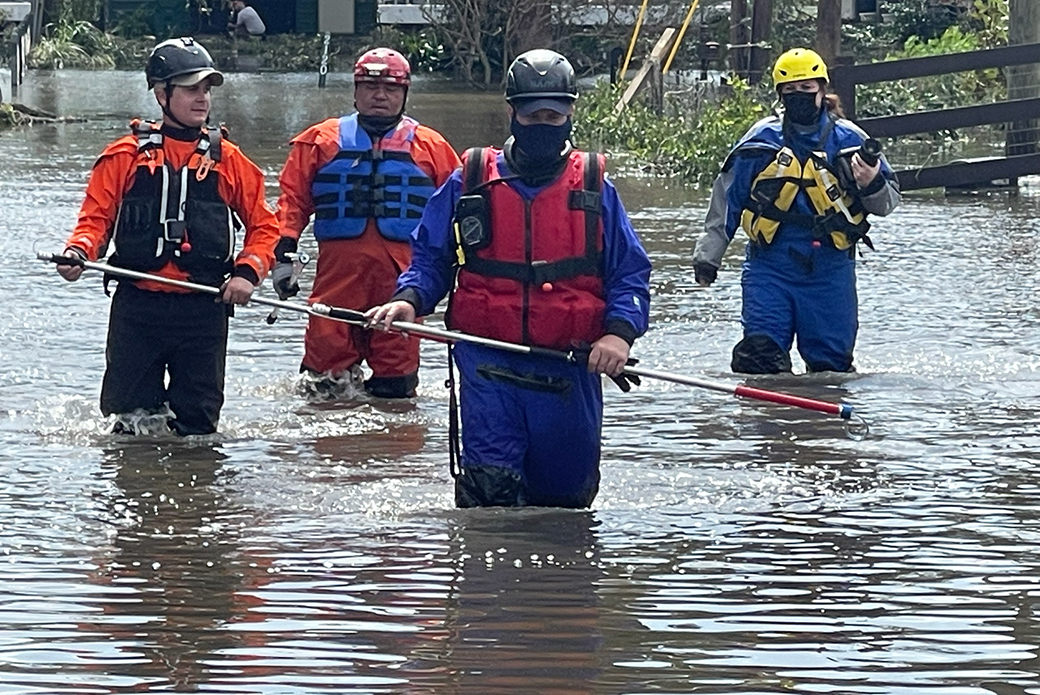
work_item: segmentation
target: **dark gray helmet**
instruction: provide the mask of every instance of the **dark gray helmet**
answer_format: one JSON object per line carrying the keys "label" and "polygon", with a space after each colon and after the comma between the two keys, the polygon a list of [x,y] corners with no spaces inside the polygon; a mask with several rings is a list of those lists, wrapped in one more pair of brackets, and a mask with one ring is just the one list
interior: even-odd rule
{"label": "dark gray helmet", "polygon": [[574,101],[578,97],[575,72],[567,58],[555,51],[544,49],[533,49],[522,54],[513,61],[508,70],[505,97],[507,102],[511,103],[515,100],[538,99],[561,99]]}
{"label": "dark gray helmet", "polygon": [[205,48],[189,37],[183,37],[166,40],[155,46],[149,57],[145,71],[149,89],[163,83],[175,85],[188,86],[195,84],[208,77],[214,86],[223,84],[223,75],[215,69],[213,60]]}

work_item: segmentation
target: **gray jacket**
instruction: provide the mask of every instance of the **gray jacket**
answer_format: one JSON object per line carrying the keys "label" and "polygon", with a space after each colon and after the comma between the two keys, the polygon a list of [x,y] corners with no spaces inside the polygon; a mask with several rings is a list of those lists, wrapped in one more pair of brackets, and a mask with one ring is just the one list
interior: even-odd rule
{"label": "gray jacket", "polygon": [[[722,171],[713,182],[711,197],[704,225],[704,233],[698,241],[694,251],[694,265],[707,264],[718,270],[721,266],[723,256],[736,230],[727,230],[728,209],[727,192],[733,181],[734,174],[732,168],[724,165]],[[860,201],[867,213],[883,216],[890,214],[902,201],[897,181],[886,179],[881,188],[865,196],[860,196]],[[852,122],[841,118],[841,124],[860,132],[865,139],[868,135]]]}

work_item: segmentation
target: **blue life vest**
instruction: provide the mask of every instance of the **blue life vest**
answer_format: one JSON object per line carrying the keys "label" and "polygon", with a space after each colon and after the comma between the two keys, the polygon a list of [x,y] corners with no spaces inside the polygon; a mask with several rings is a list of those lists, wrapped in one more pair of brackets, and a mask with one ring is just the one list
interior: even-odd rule
{"label": "blue life vest", "polygon": [[403,117],[400,123],[380,140],[378,149],[374,149],[369,135],[358,123],[357,114],[341,117],[339,123],[340,141],[338,154],[317,172],[312,184],[312,193],[315,209],[314,235],[319,241],[355,238],[361,235],[369,218],[374,218],[381,234],[389,240],[408,241],[412,232],[418,224],[426,204],[435,189],[434,182],[412,159],[411,146],[418,123],[411,118]]}

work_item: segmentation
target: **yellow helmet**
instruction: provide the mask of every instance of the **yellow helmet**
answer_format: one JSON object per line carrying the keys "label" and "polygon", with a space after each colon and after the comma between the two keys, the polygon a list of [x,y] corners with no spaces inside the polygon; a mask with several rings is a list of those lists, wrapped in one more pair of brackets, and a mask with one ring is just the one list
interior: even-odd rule
{"label": "yellow helmet", "polygon": [[827,66],[820,55],[811,49],[796,48],[783,53],[777,60],[772,72],[774,87],[778,87],[784,83],[810,79],[821,79],[828,82]]}

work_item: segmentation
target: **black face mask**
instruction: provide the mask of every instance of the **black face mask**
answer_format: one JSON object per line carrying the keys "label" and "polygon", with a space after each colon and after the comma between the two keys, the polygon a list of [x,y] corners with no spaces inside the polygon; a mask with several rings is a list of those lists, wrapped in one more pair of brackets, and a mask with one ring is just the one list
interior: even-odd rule
{"label": "black face mask", "polygon": [[791,92],[780,96],[784,109],[784,116],[794,124],[803,125],[815,125],[820,115],[821,107],[816,104],[817,92]]}
{"label": "black face mask", "polygon": [[514,116],[511,120],[510,129],[516,147],[522,152],[524,161],[534,168],[553,165],[559,161],[567,144],[572,127],[572,119],[568,117],[565,123],[557,126],[543,123],[528,125],[520,124]]}
{"label": "black face mask", "polygon": [[358,113],[358,122],[367,133],[372,137],[381,137],[395,127],[401,120],[403,116],[403,112],[394,116],[366,116]]}

